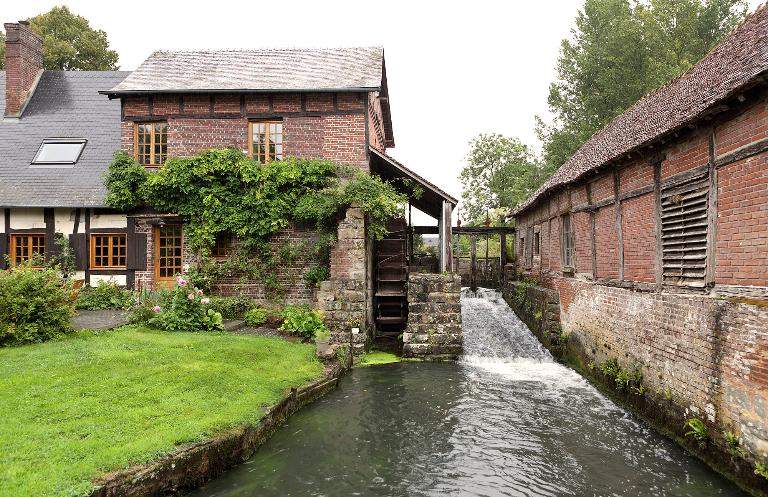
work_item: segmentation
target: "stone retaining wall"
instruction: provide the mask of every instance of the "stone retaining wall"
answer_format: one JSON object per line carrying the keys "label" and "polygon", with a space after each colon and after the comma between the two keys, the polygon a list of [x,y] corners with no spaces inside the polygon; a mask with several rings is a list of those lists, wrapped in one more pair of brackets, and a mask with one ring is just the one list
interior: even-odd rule
{"label": "stone retaining wall", "polygon": [[408,294],[409,312],[407,328],[403,334],[403,356],[408,357],[424,357],[443,358],[454,357],[462,352],[461,307],[460,302],[461,280],[458,274],[438,274],[410,273],[408,283]]}

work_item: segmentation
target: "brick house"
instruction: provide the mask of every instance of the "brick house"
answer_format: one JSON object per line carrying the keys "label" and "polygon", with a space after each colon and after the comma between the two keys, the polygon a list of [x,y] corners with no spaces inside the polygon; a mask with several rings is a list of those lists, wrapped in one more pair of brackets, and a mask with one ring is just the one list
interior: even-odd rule
{"label": "brick house", "polygon": [[[57,233],[69,238],[77,255],[78,277],[93,285],[107,277],[132,288],[152,288],[170,281],[194,255],[187,251],[182,218],[145,209],[124,213],[105,207],[104,175],[113,153],[119,149],[131,154],[148,169],[160,167],[168,157],[190,156],[215,148],[237,148],[262,163],[292,156],[328,160],[387,178],[408,178],[423,187],[424,194],[412,204],[437,218],[442,232],[450,229],[450,214],[457,201],[386,154],[394,141],[383,49],[365,48],[155,52],[133,72],[64,72],[42,70],[42,42],[24,22],[5,24],[7,35],[6,70],[0,73],[2,120],[0,124],[0,207],[4,208],[4,223],[0,223],[0,257],[10,253],[12,265],[30,257],[32,253],[53,254]],[[364,235],[365,220],[352,208],[341,225],[331,261],[331,283],[359,292],[354,311],[366,314],[356,321],[373,324],[374,246]],[[312,262],[302,257],[279,270],[279,278],[286,283],[285,301],[317,304],[318,290],[307,286],[301,277]],[[247,295],[259,301],[267,297],[263,284],[235,278],[219,283],[218,293]],[[310,227],[290,227],[273,238],[274,246],[314,240],[318,234]],[[214,250],[225,254],[232,241],[222,238]],[[450,236],[443,236],[444,254],[448,254]],[[343,315],[348,309],[328,309]],[[451,258],[444,257],[444,269]]]}
{"label": "brick house", "polygon": [[669,391],[680,416],[704,418],[721,432],[730,428],[742,436],[754,455],[768,455],[768,322],[768,160],[768,7],[762,6],[686,74],[647,95],[588,140],[532,197],[513,212],[517,227],[517,267],[524,276],[537,280],[547,296],[560,304],[557,319],[588,360],[598,362],[614,357],[626,368],[635,363],[642,366],[647,389]]}

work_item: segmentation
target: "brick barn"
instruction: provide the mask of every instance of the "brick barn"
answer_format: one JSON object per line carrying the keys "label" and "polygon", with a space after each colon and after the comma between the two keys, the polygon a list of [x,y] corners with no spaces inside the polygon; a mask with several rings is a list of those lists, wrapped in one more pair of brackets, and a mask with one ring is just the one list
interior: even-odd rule
{"label": "brick barn", "polygon": [[544,317],[525,316],[534,328],[539,320],[561,327],[587,363],[617,359],[623,368],[640,367],[647,390],[666,394],[656,397],[654,411],[678,416],[665,428],[680,434],[683,419],[697,417],[705,421],[721,444],[724,431],[735,431],[758,459],[768,454],[768,7],[762,6],[687,73],[647,95],[588,140],[532,197],[513,211],[517,226],[516,263],[520,276],[536,282],[538,288],[529,292],[543,305]]}
{"label": "brick barn", "polygon": [[[66,236],[75,250],[78,272],[75,277],[93,285],[108,279],[131,288],[153,288],[168,284],[194,256],[187,249],[183,218],[142,208],[134,212],[118,212],[105,206],[104,175],[115,151],[125,150],[147,168],[157,169],[170,157],[192,156],[210,149],[235,148],[262,163],[290,156],[328,160],[389,179],[406,178],[421,186],[423,194],[410,203],[436,219],[441,233],[441,269],[450,268],[450,215],[458,201],[386,154],[394,142],[383,48],[165,51],[155,52],[133,72],[69,72],[42,70],[42,41],[25,22],[4,24],[7,32],[5,71],[0,71],[0,200],[0,265],[8,254],[12,265],[31,258],[35,253],[48,257],[56,252],[55,237]],[[376,301],[381,289],[373,242],[365,237],[365,220],[358,209],[351,208],[340,225],[331,256],[330,278],[318,290],[301,279],[312,263],[306,256],[279,267],[277,276],[285,285],[284,302],[309,304],[325,309],[331,322],[356,323],[367,329],[386,323],[401,329],[406,325],[407,254],[398,259],[402,275],[394,290],[388,287],[389,308]],[[265,302],[267,290],[262,282],[233,278],[217,283],[218,294],[240,294]],[[275,246],[317,239],[315,228],[292,226],[272,238]],[[222,235],[213,252],[225,257],[233,241]],[[392,243],[404,251],[403,234]],[[346,297],[342,303],[334,298],[343,292]]]}

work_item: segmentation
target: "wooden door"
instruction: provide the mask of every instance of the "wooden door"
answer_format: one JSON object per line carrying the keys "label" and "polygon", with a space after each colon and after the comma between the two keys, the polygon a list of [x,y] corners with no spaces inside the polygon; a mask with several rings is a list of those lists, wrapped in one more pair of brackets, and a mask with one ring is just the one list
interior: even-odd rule
{"label": "wooden door", "polygon": [[173,287],[175,275],[182,273],[182,250],[182,225],[168,225],[155,227],[154,237],[155,241],[154,259],[155,277],[155,286],[158,288]]}

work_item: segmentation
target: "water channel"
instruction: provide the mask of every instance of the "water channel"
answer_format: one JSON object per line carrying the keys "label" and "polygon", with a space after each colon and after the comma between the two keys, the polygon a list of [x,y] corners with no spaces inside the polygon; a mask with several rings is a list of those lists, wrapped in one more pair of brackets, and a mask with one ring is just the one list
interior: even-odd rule
{"label": "water channel", "polygon": [[495,292],[481,289],[477,294],[464,293],[462,301],[465,356],[457,363],[410,363],[357,369],[343,379],[339,388],[295,415],[248,461],[194,493],[194,497],[311,496],[727,496],[745,495],[736,487],[609,400],[575,372],[556,362]]}

